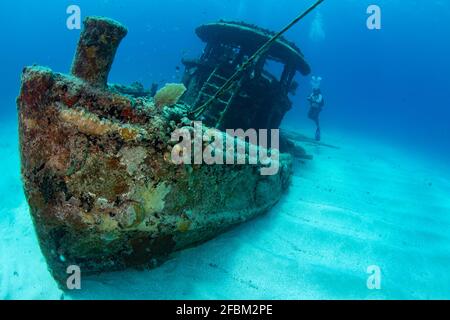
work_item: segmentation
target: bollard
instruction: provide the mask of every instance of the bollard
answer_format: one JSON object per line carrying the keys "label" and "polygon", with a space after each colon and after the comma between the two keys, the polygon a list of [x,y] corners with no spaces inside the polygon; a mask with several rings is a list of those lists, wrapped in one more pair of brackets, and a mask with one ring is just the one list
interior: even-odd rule
{"label": "bollard", "polygon": [[87,17],[84,22],[84,29],[80,37],[75,58],[72,67],[72,74],[86,81],[94,86],[102,87],[106,87],[109,73],[118,47],[121,41],[127,35],[127,29],[121,24],[111,19],[100,17]]}

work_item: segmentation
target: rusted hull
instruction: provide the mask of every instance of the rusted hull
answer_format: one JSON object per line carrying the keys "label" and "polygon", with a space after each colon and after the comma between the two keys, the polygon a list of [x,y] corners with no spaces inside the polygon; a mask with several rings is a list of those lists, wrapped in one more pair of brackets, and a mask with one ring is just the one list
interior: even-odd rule
{"label": "rusted hull", "polygon": [[20,95],[18,99],[21,163],[25,191],[42,250],[52,273],[59,283],[65,284],[67,266],[78,265],[84,274],[125,269],[129,267],[145,267],[157,265],[171,253],[211,238],[232,226],[250,219],[268,210],[278,201],[289,182],[291,171],[290,157],[283,158],[280,172],[274,176],[260,176],[258,166],[190,165],[175,165],[169,160],[170,132],[183,124],[168,120],[147,101],[116,94],[104,89],[93,87],[75,77],[57,74],[46,68],[32,67],[24,70]]}

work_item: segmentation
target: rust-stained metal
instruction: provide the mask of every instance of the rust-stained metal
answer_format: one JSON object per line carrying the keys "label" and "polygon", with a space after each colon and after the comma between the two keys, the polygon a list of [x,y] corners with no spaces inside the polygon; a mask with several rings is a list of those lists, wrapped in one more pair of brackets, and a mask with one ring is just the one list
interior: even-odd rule
{"label": "rust-stained metal", "polygon": [[[176,129],[189,129],[193,126],[184,106],[172,105],[157,107],[151,97],[142,96],[140,86],[130,95],[119,93],[125,89],[107,87],[107,77],[118,45],[127,30],[116,22],[101,18],[88,18],[80,41],[71,75],[56,73],[49,69],[37,66],[25,68],[22,75],[22,84],[18,102],[21,166],[25,192],[42,251],[53,275],[64,289],[67,266],[78,265],[84,275],[133,267],[153,267],[164,261],[173,252],[207,240],[230,228],[265,212],[275,205],[289,184],[292,172],[291,155],[280,154],[278,174],[263,177],[260,173],[262,165],[177,165],[170,160],[172,147],[171,134]],[[201,134],[208,127],[201,127]]]}

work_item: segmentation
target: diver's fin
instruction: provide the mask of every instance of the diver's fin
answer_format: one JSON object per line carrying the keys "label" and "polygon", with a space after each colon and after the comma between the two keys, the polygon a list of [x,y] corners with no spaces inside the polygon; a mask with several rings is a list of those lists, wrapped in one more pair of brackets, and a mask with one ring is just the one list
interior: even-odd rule
{"label": "diver's fin", "polygon": [[320,128],[317,128],[315,137],[316,141],[320,141],[321,139],[321,132]]}

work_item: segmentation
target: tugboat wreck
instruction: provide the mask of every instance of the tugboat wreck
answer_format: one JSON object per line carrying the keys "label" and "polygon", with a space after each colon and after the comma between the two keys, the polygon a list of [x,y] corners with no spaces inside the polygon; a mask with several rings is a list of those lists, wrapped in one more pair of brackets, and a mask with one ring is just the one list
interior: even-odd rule
{"label": "tugboat wreck", "polygon": [[[108,85],[108,76],[118,46],[128,30],[118,22],[105,18],[91,17],[85,21],[70,75],[62,74],[40,66],[25,67],[22,76],[22,84],[18,102],[21,166],[25,192],[42,251],[53,276],[64,289],[68,266],[77,265],[85,275],[134,267],[154,267],[167,259],[171,253],[205,241],[236,225],[268,211],[277,203],[291,182],[293,155],[305,156],[300,148],[285,138],[278,162],[279,171],[276,175],[266,176],[259,174],[263,165],[238,165],[174,164],[171,160],[172,146],[171,136],[174,130],[193,127],[192,110],[203,104],[244,61],[272,36],[270,32],[248,25],[222,22],[201,26],[196,32],[208,45],[199,60],[185,60],[184,85],[168,85],[153,96],[137,84],[130,88]],[[231,91],[213,103],[202,116],[204,132],[210,127],[219,129],[232,128],[278,129],[286,112],[292,107],[287,94],[293,90],[293,79],[296,72],[307,75],[310,69],[299,49],[287,40],[281,39],[247,71]],[[284,63],[284,70],[279,80],[264,70],[267,59]]]}

